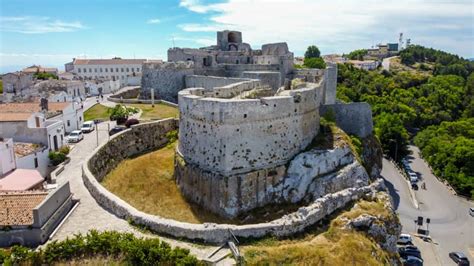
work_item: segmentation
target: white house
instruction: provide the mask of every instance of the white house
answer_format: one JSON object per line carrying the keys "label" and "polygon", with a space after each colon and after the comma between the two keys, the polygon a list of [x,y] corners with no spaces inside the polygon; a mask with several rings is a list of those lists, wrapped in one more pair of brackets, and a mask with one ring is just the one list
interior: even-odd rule
{"label": "white house", "polygon": [[37,92],[35,96],[42,97],[46,97],[51,102],[64,102],[81,101],[86,98],[86,92],[84,82],[77,80],[48,80],[46,81],[40,82],[34,85],[34,88]]}
{"label": "white house", "polygon": [[65,64],[65,68],[66,72],[71,72],[75,74],[75,76],[83,80],[94,80],[101,79],[118,80],[121,82],[121,86],[133,86],[140,85],[142,72],[142,64],[147,60],[143,59],[124,59],[116,57],[111,59],[73,59],[72,62]]}
{"label": "white house", "polygon": [[354,67],[365,70],[375,70],[380,64],[380,62],[379,61],[371,60],[366,60],[362,61],[358,60],[348,60],[347,62],[354,65]]}
{"label": "white house", "polygon": [[121,86],[121,82],[118,80],[107,80],[97,79],[99,80],[95,80],[85,81],[86,92],[87,90],[91,95],[96,96],[100,94],[101,91],[102,93],[103,94],[107,94],[114,93],[119,90]]}
{"label": "white house", "polygon": [[10,139],[0,139],[0,177],[4,176],[5,174],[10,172],[14,169],[16,168],[15,154],[14,151],[13,141],[10,137]]}

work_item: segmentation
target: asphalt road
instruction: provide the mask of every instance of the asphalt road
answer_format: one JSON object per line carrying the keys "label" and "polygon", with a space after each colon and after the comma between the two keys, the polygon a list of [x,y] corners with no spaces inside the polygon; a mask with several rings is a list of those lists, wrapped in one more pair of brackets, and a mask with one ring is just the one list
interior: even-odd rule
{"label": "asphalt road", "polygon": [[[418,149],[414,146],[410,146],[413,155],[409,157],[410,164],[412,169],[419,174],[420,180],[419,184],[425,182],[426,186],[426,190],[421,189],[413,193],[420,207],[417,209],[410,194],[410,189],[408,184],[392,163],[384,159],[382,175],[386,181],[387,186],[395,204],[394,204],[399,214],[400,220],[403,226],[403,231],[413,234],[415,230],[414,220],[419,216],[431,219],[429,230],[434,243],[431,244],[432,254],[422,254],[425,258],[425,265],[455,265],[453,261],[449,258],[448,253],[454,251],[462,251],[473,264],[474,259],[469,249],[474,249],[474,217],[471,217],[468,212],[470,206],[474,207],[473,203],[456,196],[442,183],[433,175],[425,162],[420,158]],[[423,229],[427,229],[424,224]]]}

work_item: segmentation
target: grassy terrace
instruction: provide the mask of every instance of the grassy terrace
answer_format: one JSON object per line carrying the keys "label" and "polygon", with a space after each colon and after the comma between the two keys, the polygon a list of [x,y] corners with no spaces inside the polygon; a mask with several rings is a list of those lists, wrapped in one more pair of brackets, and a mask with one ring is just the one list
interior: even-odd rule
{"label": "grassy terrace", "polygon": [[127,106],[130,106],[138,108],[142,110],[142,114],[140,118],[140,119],[147,120],[155,120],[172,117],[178,118],[179,112],[178,108],[163,104],[159,103],[160,104],[156,104],[153,108],[151,104],[127,104]]}
{"label": "grassy terrace", "polygon": [[105,106],[100,104],[95,104],[95,105],[84,112],[84,121],[96,120],[97,119],[104,120],[109,120],[109,115],[110,117],[109,111],[111,108]]}

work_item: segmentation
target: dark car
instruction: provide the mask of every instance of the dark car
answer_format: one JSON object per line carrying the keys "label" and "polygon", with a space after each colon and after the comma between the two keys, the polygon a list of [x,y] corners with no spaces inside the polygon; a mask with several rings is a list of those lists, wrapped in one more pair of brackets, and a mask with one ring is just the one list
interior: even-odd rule
{"label": "dark car", "polygon": [[113,128],[109,131],[109,136],[111,136],[126,129],[126,127],[121,126],[117,126]]}
{"label": "dark car", "polygon": [[403,249],[408,250],[414,250],[419,251],[419,250],[416,246],[412,245],[408,245],[403,247],[405,248]]}
{"label": "dark car", "polygon": [[399,249],[398,247],[398,252],[400,256],[400,257],[404,258],[405,257],[411,256],[416,257],[422,259],[421,254],[419,250],[411,249],[407,249],[404,247],[400,247]]}
{"label": "dark car", "polygon": [[418,190],[419,188],[417,183],[416,182],[412,182],[411,185],[413,190]]}
{"label": "dark car", "polygon": [[412,256],[409,256],[402,258],[402,265],[407,266],[423,266],[423,260],[419,258]]}
{"label": "dark car", "polygon": [[450,252],[449,255],[450,258],[459,265],[464,265],[462,266],[468,265],[466,266],[470,265],[470,263],[467,257],[461,252]]}

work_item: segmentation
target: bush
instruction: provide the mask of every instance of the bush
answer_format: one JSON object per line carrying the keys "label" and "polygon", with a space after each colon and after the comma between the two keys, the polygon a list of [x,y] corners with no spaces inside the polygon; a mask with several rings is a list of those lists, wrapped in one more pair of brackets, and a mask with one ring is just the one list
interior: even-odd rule
{"label": "bush", "polygon": [[117,124],[122,124],[126,122],[128,118],[129,115],[132,114],[138,113],[138,109],[133,107],[129,107],[119,104],[118,103],[115,107],[110,110],[109,109],[110,115],[110,120],[113,121],[117,121]]}
{"label": "bush", "polygon": [[130,118],[132,119],[128,119],[125,123],[125,125],[128,129],[129,128],[133,125],[139,124],[139,120],[138,119]]}
{"label": "bush", "polygon": [[65,161],[67,157],[64,153],[51,151],[50,153],[49,151],[48,157],[53,165],[56,166]]}
{"label": "bush", "polygon": [[62,146],[59,150],[59,152],[65,155],[68,155],[70,151],[70,147],[67,145]]}
{"label": "bush", "polygon": [[326,65],[323,59],[321,58],[305,58],[304,61],[304,66],[310,68],[325,69],[326,67]]}
{"label": "bush", "polygon": [[150,239],[136,238],[133,234],[111,231],[99,232],[91,229],[85,236],[80,234],[74,236],[60,242],[56,241],[51,242],[42,249],[35,251],[30,250],[24,247],[18,246],[13,247],[10,254],[5,250],[0,249],[0,263],[7,265],[15,264],[24,265],[31,265],[54,264],[58,262],[66,262],[72,260],[79,260],[85,258],[91,258],[97,256],[105,257],[120,258],[132,265],[199,265],[201,264],[194,256],[190,255],[188,250],[179,248],[171,248],[170,245],[157,238]]}

